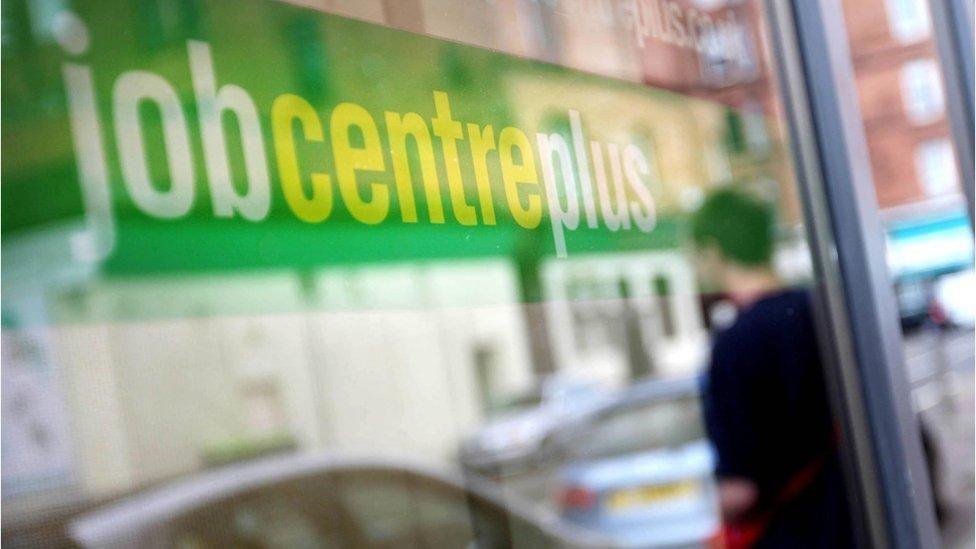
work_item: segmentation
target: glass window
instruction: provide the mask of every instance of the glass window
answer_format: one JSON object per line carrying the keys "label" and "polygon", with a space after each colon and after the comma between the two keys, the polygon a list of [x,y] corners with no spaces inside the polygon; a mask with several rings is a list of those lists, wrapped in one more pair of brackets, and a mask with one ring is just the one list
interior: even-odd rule
{"label": "glass window", "polygon": [[366,470],[339,474],[336,478],[338,500],[350,521],[356,525],[361,534],[356,546],[379,547],[415,547],[420,548],[486,546],[493,547],[509,545],[532,547],[547,547],[550,543],[540,527],[491,503],[479,495],[467,493],[459,487],[404,471],[384,470]]}
{"label": "glass window", "polygon": [[162,524],[153,525],[152,531],[140,537],[144,543],[157,542],[159,546],[186,548],[211,548],[233,546],[268,547],[344,547],[356,540],[356,534],[343,519],[332,499],[331,485],[322,478],[309,478],[302,482],[286,481],[274,486],[265,486],[259,489],[239,492],[208,494],[217,500],[192,509],[186,509],[178,516],[170,517]]}
{"label": "glass window", "polygon": [[892,35],[902,42],[915,42],[928,37],[931,32],[931,18],[925,0],[885,0],[888,8],[888,20]]}
{"label": "glass window", "polygon": [[602,413],[580,438],[575,440],[571,451],[577,455],[593,457],[635,452],[657,447],[678,447],[705,439],[704,429],[701,425],[697,394],[690,397],[666,399],[656,402],[630,404],[620,409]]}
{"label": "glass window", "polygon": [[917,124],[925,124],[937,120],[944,114],[944,95],[941,82],[941,76],[934,60],[925,59],[911,62],[903,66],[901,70],[901,86],[905,108],[912,121]]}
{"label": "glass window", "polygon": [[916,163],[919,177],[927,194],[931,196],[936,196],[958,192],[959,188],[958,177],[952,145],[948,140],[940,139],[922,143],[916,151]]}
{"label": "glass window", "polygon": [[[876,194],[886,237],[887,261],[903,335],[905,366],[925,447],[933,494],[945,517],[958,513],[968,516],[957,479],[971,479],[974,473],[971,446],[953,433],[973,431],[973,417],[968,404],[973,393],[973,324],[969,320],[976,310],[971,300],[949,298],[944,288],[952,288],[964,295],[971,286],[974,254],[973,235],[953,151],[951,122],[945,114],[950,103],[943,87],[943,71],[936,45],[938,37],[929,31],[929,1],[891,1],[883,3],[844,0],[845,18]],[[967,519],[963,528],[946,519],[941,522],[945,545],[973,545],[972,519]],[[890,32],[876,24],[886,14]]]}
{"label": "glass window", "polygon": [[[184,516],[187,544],[306,545],[346,542],[353,546],[691,546],[711,543],[740,512],[764,513],[806,466],[828,456],[816,511],[789,516],[810,532],[837,534],[822,546],[844,545],[850,534],[812,309],[816,288],[764,1],[755,0],[334,0],[198,0],[34,2],[3,2],[3,308],[4,360],[4,442],[4,510],[41,529],[43,513],[71,500],[81,508],[57,524],[61,534],[87,546],[134,546],[142,524],[172,526]],[[727,494],[744,486],[752,497],[742,508],[729,507]],[[841,522],[836,530],[817,527],[824,516]],[[352,468],[376,474],[341,477]]]}

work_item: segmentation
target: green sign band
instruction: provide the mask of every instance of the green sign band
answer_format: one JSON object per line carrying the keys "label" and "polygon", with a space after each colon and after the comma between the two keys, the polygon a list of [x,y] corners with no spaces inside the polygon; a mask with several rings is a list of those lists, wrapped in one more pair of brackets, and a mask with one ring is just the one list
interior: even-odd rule
{"label": "green sign band", "polygon": [[[366,23],[261,0],[232,6],[216,1],[187,2],[176,29],[141,29],[138,2],[83,2],[54,18],[53,41],[29,41],[13,46],[27,51],[4,64],[4,244],[46,224],[82,219],[85,227],[70,236],[71,261],[95,262],[107,273],[134,274],[244,268],[293,267],[428,258],[570,254],[674,247],[677,187],[706,184],[715,179],[706,166],[710,154],[729,155],[725,123],[732,109],[720,105]],[[696,152],[668,158],[668,146]],[[39,71],[35,61],[56,71]]]}

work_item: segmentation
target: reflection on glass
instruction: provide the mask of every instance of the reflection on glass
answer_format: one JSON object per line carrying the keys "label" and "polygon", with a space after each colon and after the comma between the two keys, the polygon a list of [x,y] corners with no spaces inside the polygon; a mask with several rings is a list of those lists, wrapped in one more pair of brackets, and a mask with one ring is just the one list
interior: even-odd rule
{"label": "reflection on glass", "polygon": [[731,546],[793,546],[804,543],[819,547],[853,547],[855,543],[837,449],[841,442],[838,423],[828,404],[824,366],[815,331],[812,296],[805,290],[786,288],[772,261],[775,243],[773,211],[760,199],[734,187],[714,191],[693,216],[692,234],[697,246],[701,273],[720,289],[736,309],[736,317],[717,333],[710,355],[704,398],[704,416],[715,452],[719,507],[725,523],[724,536]]}
{"label": "reflection on glass", "polygon": [[912,397],[919,419],[945,545],[973,545],[973,503],[970,493],[974,484],[973,356],[976,301],[968,297],[976,291],[973,263],[973,235],[966,208],[947,112],[947,103],[928,3],[915,0],[885,0],[883,10],[862,9],[864,2],[844,1],[844,11],[875,189],[886,233],[888,263],[904,337],[907,376],[911,384]]}
{"label": "reflection on glass", "polygon": [[577,546],[702,544],[720,532],[715,453],[703,427],[700,378],[708,361],[710,336],[732,321],[725,289],[702,276],[688,219],[715,190],[734,186],[763,197],[777,212],[770,259],[782,285],[807,285],[811,276],[760,3],[708,1],[345,1],[149,2],[4,2],[3,172],[4,490],[5,538],[123,545],[386,546]]}

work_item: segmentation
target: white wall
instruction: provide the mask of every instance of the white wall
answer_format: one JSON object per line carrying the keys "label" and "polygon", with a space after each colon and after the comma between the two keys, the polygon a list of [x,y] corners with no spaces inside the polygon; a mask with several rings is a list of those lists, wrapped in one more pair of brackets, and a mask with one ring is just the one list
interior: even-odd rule
{"label": "white wall", "polygon": [[53,347],[67,374],[70,414],[84,486],[95,493],[108,493],[199,469],[204,451],[220,443],[286,431],[294,435],[302,450],[404,456],[443,462],[454,456],[459,439],[482,422],[483,406],[474,371],[474,350],[480,347],[493,350],[492,391],[504,393],[526,390],[532,383],[528,349],[513,267],[499,260],[425,265],[396,265],[326,270],[312,275],[310,285],[291,273],[128,280],[94,285],[73,306],[77,321],[54,328]]}

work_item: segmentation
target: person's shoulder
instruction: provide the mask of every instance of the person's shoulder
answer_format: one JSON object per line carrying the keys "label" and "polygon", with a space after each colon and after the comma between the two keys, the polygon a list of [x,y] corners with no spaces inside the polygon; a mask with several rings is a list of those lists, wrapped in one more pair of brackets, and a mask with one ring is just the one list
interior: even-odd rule
{"label": "person's shoulder", "polygon": [[809,295],[806,290],[789,288],[768,295],[740,313],[736,319],[730,326],[716,334],[712,348],[718,353],[736,356],[748,355],[750,352],[761,349],[767,338],[773,337],[787,325],[797,322],[804,322],[810,313]]}
{"label": "person's shoulder", "polygon": [[733,362],[740,358],[749,354],[751,350],[756,348],[759,332],[752,319],[740,314],[738,318],[729,326],[716,333],[713,342],[713,358],[721,359],[720,362]]}
{"label": "person's shoulder", "polygon": [[810,314],[810,296],[807,290],[800,288],[787,288],[768,295],[757,302],[742,314],[742,320],[747,323],[759,326],[768,325],[776,325],[790,318],[802,319]]}

